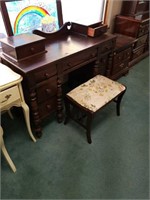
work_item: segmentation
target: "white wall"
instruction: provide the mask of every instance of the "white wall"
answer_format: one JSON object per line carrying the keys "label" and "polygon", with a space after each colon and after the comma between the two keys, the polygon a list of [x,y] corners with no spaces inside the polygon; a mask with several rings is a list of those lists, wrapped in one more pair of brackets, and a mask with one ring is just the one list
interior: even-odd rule
{"label": "white wall", "polygon": [[120,14],[122,3],[123,0],[108,0],[109,2],[108,11],[107,9],[106,23],[107,23],[109,28],[108,32],[113,33],[114,25],[114,20],[116,15],[119,14]]}

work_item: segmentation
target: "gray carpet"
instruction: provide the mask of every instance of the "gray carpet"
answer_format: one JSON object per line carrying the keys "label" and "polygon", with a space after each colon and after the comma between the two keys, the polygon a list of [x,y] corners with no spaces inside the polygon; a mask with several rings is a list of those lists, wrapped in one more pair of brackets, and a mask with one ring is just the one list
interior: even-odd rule
{"label": "gray carpet", "polygon": [[47,120],[43,125],[43,137],[34,144],[30,139],[22,117],[14,111],[14,120],[11,120],[7,114],[2,115],[2,124],[5,134],[5,144],[17,168],[15,175],[10,169],[3,156],[1,158],[1,199],[149,199],[149,107],[149,60],[146,58],[131,68],[129,74],[117,80],[127,85],[127,91],[122,101],[121,108],[121,117],[116,116],[115,107],[113,103],[104,108],[96,117],[93,123],[92,132],[92,139],[93,143],[89,145],[86,140],[85,130],[80,127],[71,121],[66,126],[63,124],[58,124],[54,118]]}

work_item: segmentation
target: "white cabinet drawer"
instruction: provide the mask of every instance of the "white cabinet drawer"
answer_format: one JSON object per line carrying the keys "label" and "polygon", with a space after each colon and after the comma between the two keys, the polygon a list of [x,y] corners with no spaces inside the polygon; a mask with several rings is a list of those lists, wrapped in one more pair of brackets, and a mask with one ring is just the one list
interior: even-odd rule
{"label": "white cabinet drawer", "polygon": [[1,92],[0,93],[0,108],[4,108],[3,107],[8,105],[9,103],[9,105],[14,102],[20,99],[20,95],[19,90],[17,86],[13,86],[15,87],[12,87]]}

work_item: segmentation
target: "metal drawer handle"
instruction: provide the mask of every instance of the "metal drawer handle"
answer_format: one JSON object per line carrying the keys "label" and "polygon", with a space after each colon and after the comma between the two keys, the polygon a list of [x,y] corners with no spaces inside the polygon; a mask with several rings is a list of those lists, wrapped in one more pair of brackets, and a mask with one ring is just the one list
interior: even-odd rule
{"label": "metal drawer handle", "polygon": [[13,95],[9,94],[5,96],[5,100],[4,100],[0,103],[3,103],[7,101],[8,101],[8,99]]}

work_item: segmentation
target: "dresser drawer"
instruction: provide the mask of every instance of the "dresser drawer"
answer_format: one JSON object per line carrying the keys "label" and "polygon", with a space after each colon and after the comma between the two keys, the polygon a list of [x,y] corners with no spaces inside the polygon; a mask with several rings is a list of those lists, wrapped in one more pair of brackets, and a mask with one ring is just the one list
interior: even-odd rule
{"label": "dresser drawer", "polygon": [[57,93],[57,77],[55,76],[51,78],[50,79],[43,83],[36,89],[37,93],[37,100],[39,103],[44,101],[49,98],[56,95]]}
{"label": "dresser drawer", "polygon": [[127,49],[120,52],[114,52],[114,64],[118,64],[124,62],[122,61],[129,60],[130,59],[132,50],[131,47]]}
{"label": "dresser drawer", "polygon": [[43,67],[43,69],[37,72],[36,71],[34,75],[35,79],[35,80],[37,83],[48,79],[57,73],[56,65],[54,64],[52,64],[46,67]]}
{"label": "dresser drawer", "polygon": [[0,108],[4,108],[2,107],[9,105],[14,102],[20,99],[20,95],[19,90],[17,86],[13,86],[15,87],[12,87],[1,92],[0,93]]}
{"label": "dresser drawer", "polygon": [[133,54],[132,59],[134,59],[140,56],[144,51],[144,44],[143,46],[133,51]]}
{"label": "dresser drawer", "polygon": [[53,112],[57,110],[57,99],[58,98],[55,97],[51,98],[44,102],[38,105],[39,113],[41,119],[43,119],[48,116]]}
{"label": "dresser drawer", "polygon": [[149,23],[141,23],[139,27],[138,33],[138,37],[142,36],[143,35],[148,33],[149,31]]}
{"label": "dresser drawer", "polygon": [[134,46],[134,48],[136,48],[146,43],[148,35],[148,34],[145,35],[139,38],[138,39]]}
{"label": "dresser drawer", "polygon": [[126,62],[123,62],[117,65],[113,65],[112,74],[113,75],[120,71],[125,70],[123,69],[128,68],[128,61],[124,61]]}
{"label": "dresser drawer", "polygon": [[75,67],[85,64],[89,63],[89,60],[96,59],[97,53],[97,49],[89,49],[91,50],[87,50],[83,52],[81,52],[72,56],[69,58],[68,59],[64,64],[63,69],[64,71],[72,68]]}

